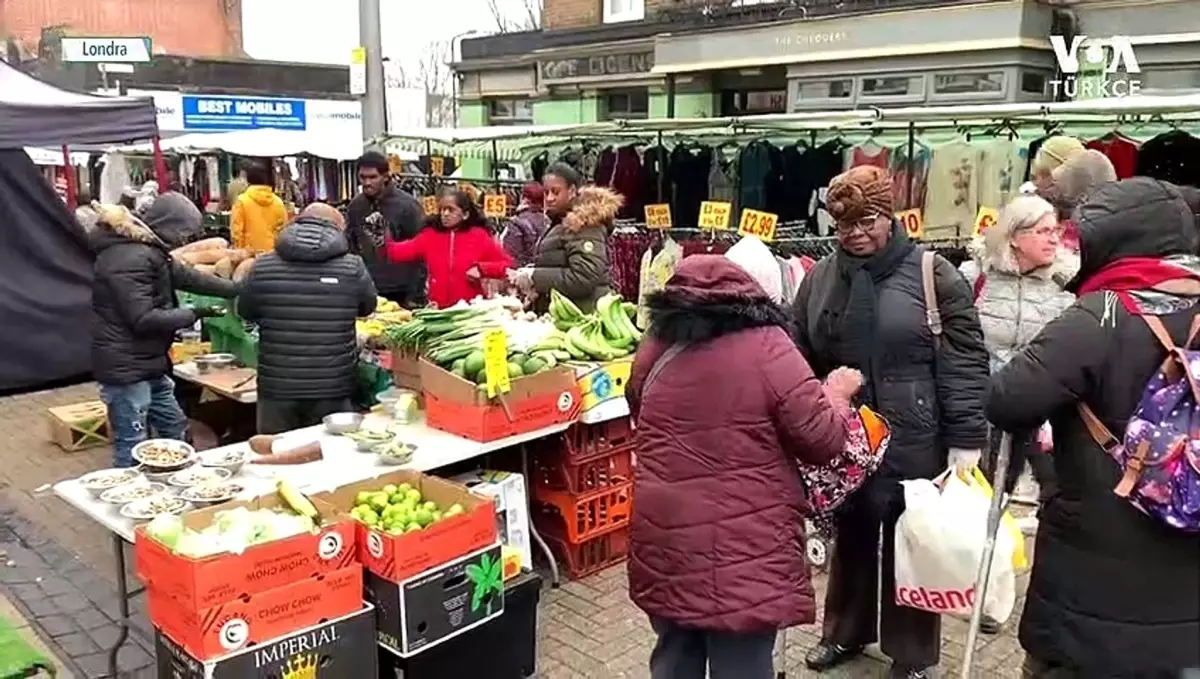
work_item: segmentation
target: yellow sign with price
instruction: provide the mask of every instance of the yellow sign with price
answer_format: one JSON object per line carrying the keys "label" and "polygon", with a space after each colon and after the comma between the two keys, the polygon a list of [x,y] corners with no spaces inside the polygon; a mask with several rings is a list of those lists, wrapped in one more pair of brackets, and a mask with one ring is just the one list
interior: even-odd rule
{"label": "yellow sign with price", "polygon": [[999,215],[999,211],[993,208],[984,207],[980,207],[975,220],[974,227],[974,235],[979,237],[989,227],[993,225],[998,221]]}
{"label": "yellow sign with price", "polygon": [[698,224],[701,229],[707,229],[722,230],[729,229],[731,216],[732,206],[729,202],[713,201],[702,201]]}
{"label": "yellow sign with price", "polygon": [[909,209],[895,214],[896,219],[904,229],[910,239],[921,239],[924,234],[922,213],[920,209]]}
{"label": "yellow sign with price", "polygon": [[507,349],[507,339],[503,329],[494,329],[485,334],[483,340],[484,366],[486,377],[485,387],[489,397],[494,397],[499,393],[506,393],[511,390],[510,377],[508,372]]}
{"label": "yellow sign with price", "polygon": [[644,210],[648,229],[670,229],[672,226],[672,218],[669,204],[650,204],[645,206]]}
{"label": "yellow sign with price", "polygon": [[422,198],[422,204],[425,215],[430,216],[434,215],[438,213],[438,201],[436,196],[426,196]]}
{"label": "yellow sign with price", "polygon": [[500,218],[507,215],[507,197],[502,194],[489,194],[484,196],[484,212],[485,216],[490,217]]}
{"label": "yellow sign with price", "polygon": [[739,235],[747,235],[754,236],[766,242],[772,242],[774,239],[778,220],[778,216],[774,214],[751,209],[747,209],[742,212],[738,230]]}
{"label": "yellow sign with price", "polygon": [[444,172],[445,159],[440,156],[434,156],[430,158],[430,174],[434,176],[443,176]]}

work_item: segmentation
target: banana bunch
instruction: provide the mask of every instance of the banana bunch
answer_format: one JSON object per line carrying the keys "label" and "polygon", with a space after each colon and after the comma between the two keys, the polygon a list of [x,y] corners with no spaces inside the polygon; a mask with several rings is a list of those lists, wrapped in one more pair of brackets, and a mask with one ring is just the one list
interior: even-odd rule
{"label": "banana bunch", "polygon": [[367,339],[373,339],[382,336],[388,324],[380,320],[369,318],[356,321],[356,334]]}
{"label": "banana bunch", "polygon": [[550,298],[549,313],[554,322],[555,327],[559,330],[565,332],[575,326],[584,322],[588,318],[571,300],[562,295],[556,290],[552,289]]}
{"label": "banana bunch", "polygon": [[403,308],[395,310],[377,312],[371,317],[387,324],[395,324],[404,323],[412,320],[412,312]]}
{"label": "banana bunch", "polygon": [[534,355],[539,351],[565,352],[570,359],[608,361],[630,354],[643,335],[633,324],[619,295],[609,294],[598,300],[596,313],[584,314],[576,305],[552,289],[549,311],[557,330],[546,338],[533,349]]}
{"label": "banana bunch", "polygon": [[381,296],[377,298],[376,314],[378,314],[401,311],[403,310],[399,304],[391,300],[389,300]]}

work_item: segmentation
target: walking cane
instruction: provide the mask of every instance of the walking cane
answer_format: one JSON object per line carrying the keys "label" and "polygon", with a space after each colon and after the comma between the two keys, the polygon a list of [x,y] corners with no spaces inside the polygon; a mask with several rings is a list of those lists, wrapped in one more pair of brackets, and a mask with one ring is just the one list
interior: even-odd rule
{"label": "walking cane", "polygon": [[993,493],[987,519],[987,536],[981,561],[978,567],[975,589],[975,594],[960,679],[970,679],[973,659],[985,602],[987,585],[990,575],[998,530],[1004,510],[1003,501],[1003,490],[1012,447],[1012,439],[1009,433],[1004,431],[992,475],[993,483]]}

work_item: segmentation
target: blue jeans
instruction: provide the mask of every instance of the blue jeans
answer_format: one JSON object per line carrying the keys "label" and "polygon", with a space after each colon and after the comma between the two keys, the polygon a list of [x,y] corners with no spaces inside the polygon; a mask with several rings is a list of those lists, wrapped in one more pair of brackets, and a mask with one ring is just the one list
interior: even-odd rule
{"label": "blue jeans", "polygon": [[131,467],[137,465],[132,456],[133,447],[148,438],[148,431],[153,430],[158,437],[180,440],[184,440],[188,422],[174,395],[174,382],[169,376],[164,375],[158,378],[122,385],[100,385],[100,397],[107,407],[113,434],[113,463],[115,467]]}

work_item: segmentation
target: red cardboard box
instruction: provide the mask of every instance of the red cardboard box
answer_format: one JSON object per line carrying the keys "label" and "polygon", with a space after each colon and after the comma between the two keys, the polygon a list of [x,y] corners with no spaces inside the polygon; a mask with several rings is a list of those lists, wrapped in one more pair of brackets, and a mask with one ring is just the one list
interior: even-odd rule
{"label": "red cardboard box", "polygon": [[443,519],[422,530],[411,533],[393,534],[370,528],[360,522],[354,522],[358,529],[358,556],[363,565],[379,576],[397,582],[439,566],[470,553],[489,547],[498,540],[498,530],[493,500],[470,492],[465,486],[436,477],[409,470],[399,470],[371,479],[353,483],[313,497],[346,512],[352,508],[360,491],[376,492],[385,485],[406,483],[421,491],[423,498],[444,507],[457,503],[466,510],[461,515]]}
{"label": "red cardboard box", "polygon": [[522,434],[578,419],[581,406],[580,392],[573,370],[566,366],[511,380],[511,392],[490,400],[474,383],[459,377],[422,358],[420,365],[422,389],[425,397],[426,423],[431,427],[473,440],[487,442]]}
{"label": "red cardboard box", "polygon": [[[196,559],[176,554],[146,534],[144,525],[137,528],[134,547],[137,573],[140,579],[159,594],[174,599],[178,606],[194,611],[344,568],[357,563],[355,522],[348,516],[340,513],[331,505],[313,501],[325,523],[318,534],[303,534],[250,547],[242,554],[223,553],[200,559]],[[186,526],[198,530],[212,524],[216,513],[244,506],[250,510],[280,507],[285,503],[274,494],[242,502],[232,502],[185,514],[182,518]]]}
{"label": "red cardboard box", "polygon": [[256,645],[316,624],[356,612],[363,607],[363,572],[360,564],[354,563],[342,569],[302,580],[209,607],[193,610],[182,607],[171,597],[151,587],[147,588],[148,610],[151,621],[164,634],[198,660],[207,660],[226,655],[250,645]]}

